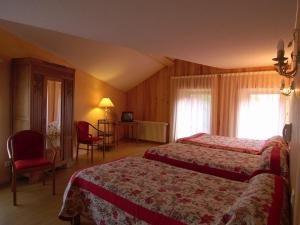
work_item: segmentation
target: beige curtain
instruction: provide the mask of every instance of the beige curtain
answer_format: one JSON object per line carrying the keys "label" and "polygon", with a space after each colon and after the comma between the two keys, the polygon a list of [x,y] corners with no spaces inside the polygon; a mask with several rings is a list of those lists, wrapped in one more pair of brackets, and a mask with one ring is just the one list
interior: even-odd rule
{"label": "beige curtain", "polygon": [[[204,132],[227,136],[247,136],[251,138],[266,136],[270,134],[276,133],[280,134],[282,127],[287,119],[289,98],[280,94],[280,84],[282,77],[273,71],[263,71],[261,72],[248,72],[227,74],[205,75],[174,77],[171,78],[170,107],[170,141],[174,141],[182,135],[185,136],[199,132]],[[269,127],[270,130],[255,132],[262,127]],[[252,134],[257,132],[256,136]]]}
{"label": "beige curtain", "polygon": [[171,89],[170,98],[171,102],[170,137],[170,141],[174,141],[178,138],[200,132],[216,133],[217,127],[217,95],[218,77],[214,75],[210,75],[208,76],[194,76],[172,77],[171,80]]}
{"label": "beige curtain", "polygon": [[[239,136],[238,133],[241,133],[241,121],[248,121],[249,122],[255,114],[257,120],[252,120],[255,124],[257,129],[260,127],[266,127],[271,124],[265,124],[265,126],[259,125],[260,120],[267,110],[276,105],[277,98],[279,98],[278,105],[280,111],[269,115],[269,118],[275,119],[274,124],[279,127],[284,123],[286,114],[287,112],[285,111],[288,98],[280,94],[280,83],[282,78],[276,72],[270,71],[266,71],[264,72],[251,72],[245,73],[223,74],[221,75],[219,92],[220,90],[219,99],[219,135],[230,136]],[[259,108],[260,103],[261,109],[251,113],[250,111]],[[264,101],[271,104],[261,104]],[[278,117],[274,116],[275,113],[279,113]],[[270,101],[274,102],[272,105]],[[244,127],[247,123],[245,122]],[[270,95],[263,95],[268,94]]]}

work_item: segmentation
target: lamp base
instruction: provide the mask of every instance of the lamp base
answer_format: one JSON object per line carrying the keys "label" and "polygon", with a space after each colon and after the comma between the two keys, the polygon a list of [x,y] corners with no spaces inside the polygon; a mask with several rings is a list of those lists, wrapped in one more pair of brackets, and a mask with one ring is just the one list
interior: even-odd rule
{"label": "lamp base", "polygon": [[108,119],[108,108],[105,108],[105,121],[109,120]]}

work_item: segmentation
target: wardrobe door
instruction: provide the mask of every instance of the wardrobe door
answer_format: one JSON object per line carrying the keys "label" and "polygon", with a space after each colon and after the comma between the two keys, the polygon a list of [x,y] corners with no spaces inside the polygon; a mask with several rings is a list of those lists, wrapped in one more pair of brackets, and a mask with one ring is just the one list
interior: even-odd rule
{"label": "wardrobe door", "polygon": [[31,100],[30,109],[31,113],[30,120],[30,126],[32,130],[40,131],[40,132],[44,133],[45,125],[45,121],[46,117],[44,107],[45,106],[44,101],[44,78],[43,74],[37,73],[33,73],[32,76],[31,83],[32,81],[31,96]]}
{"label": "wardrobe door", "polygon": [[30,105],[31,99],[31,69],[29,64],[23,64],[13,61],[12,65],[11,88],[11,100],[12,104],[11,106],[12,118],[11,125],[12,129],[12,133],[14,133],[22,130],[31,129],[31,110]]}
{"label": "wardrobe door", "polygon": [[64,93],[63,118],[64,116],[63,122],[63,141],[64,151],[63,158],[66,159],[72,159],[73,157],[73,144],[72,140],[73,134],[73,100],[74,86],[74,82],[73,80],[65,79],[64,82]]}

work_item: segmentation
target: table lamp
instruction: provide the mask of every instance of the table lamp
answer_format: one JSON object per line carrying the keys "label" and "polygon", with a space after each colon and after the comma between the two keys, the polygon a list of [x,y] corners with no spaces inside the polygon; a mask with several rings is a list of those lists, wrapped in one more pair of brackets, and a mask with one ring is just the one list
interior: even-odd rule
{"label": "table lamp", "polygon": [[102,98],[99,104],[99,107],[104,108],[105,112],[105,120],[107,120],[107,117],[109,108],[115,107],[114,106],[114,105],[110,99],[111,98],[106,97],[104,98]]}

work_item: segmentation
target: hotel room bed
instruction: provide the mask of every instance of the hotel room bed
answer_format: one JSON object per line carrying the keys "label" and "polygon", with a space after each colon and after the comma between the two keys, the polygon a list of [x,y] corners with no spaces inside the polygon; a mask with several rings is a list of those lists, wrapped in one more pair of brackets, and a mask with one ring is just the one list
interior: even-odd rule
{"label": "hotel room bed", "polygon": [[265,149],[261,155],[249,154],[244,153],[211,148],[195,145],[179,143],[171,143],[168,144],[152,147],[147,150],[144,155],[144,158],[163,162],[175,166],[196,171],[230,179],[239,181],[243,181],[247,180],[256,174],[263,171],[273,173],[282,176],[287,177],[288,173],[288,153],[285,148],[278,146],[270,146]]}
{"label": "hotel room bed", "polygon": [[277,225],[289,224],[287,189],[284,178],[270,174],[260,174],[252,178],[249,182],[240,182],[200,173],[172,166],[159,162],[136,157],[129,157],[120,160],[105,164],[91,167],[78,172],[72,176],[66,189],[59,218],[69,220],[80,215],[88,218],[96,224],[153,224],[157,225],[202,224],[225,224],[232,225],[236,224]]}
{"label": "hotel room bed", "polygon": [[242,138],[231,137],[212,135],[204,133],[198,133],[188,137],[181,138],[176,141],[179,143],[183,143],[196,145],[213,148],[220,149],[228,150],[232,151],[258,155],[262,153],[266,148],[272,145],[278,145],[287,147],[282,137],[278,136],[274,136],[266,140],[258,140]]}

